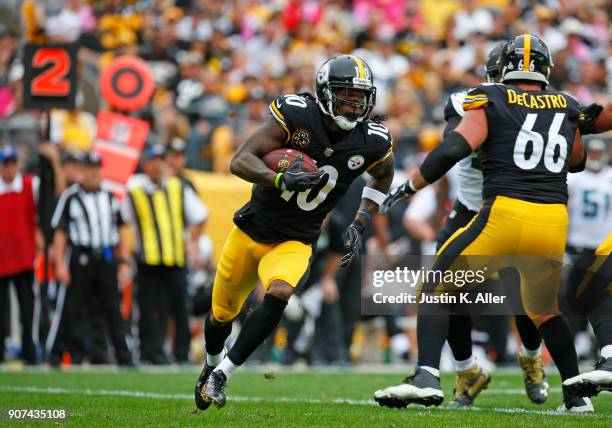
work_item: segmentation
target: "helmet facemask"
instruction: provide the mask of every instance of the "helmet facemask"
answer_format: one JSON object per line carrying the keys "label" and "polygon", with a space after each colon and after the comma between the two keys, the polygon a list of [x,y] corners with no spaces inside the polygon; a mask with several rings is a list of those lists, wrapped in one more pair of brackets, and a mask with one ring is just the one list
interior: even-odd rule
{"label": "helmet facemask", "polygon": [[489,52],[486,63],[485,68],[486,83],[497,83],[501,82],[501,77],[500,60],[501,54],[507,42],[500,42]]}
{"label": "helmet facemask", "polygon": [[375,102],[375,88],[366,86],[336,83],[328,85],[324,90],[326,113],[330,115],[341,129],[346,130],[350,130],[354,129],[357,123],[368,120],[370,118]]}
{"label": "helmet facemask", "polygon": [[499,68],[495,68],[497,69],[487,69],[486,72],[486,82],[489,83],[499,83],[501,80],[501,74]]}

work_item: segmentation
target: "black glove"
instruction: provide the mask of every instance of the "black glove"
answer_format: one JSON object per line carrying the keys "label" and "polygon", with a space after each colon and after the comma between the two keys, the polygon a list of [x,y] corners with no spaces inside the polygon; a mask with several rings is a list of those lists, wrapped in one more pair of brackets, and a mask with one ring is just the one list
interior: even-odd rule
{"label": "black glove", "polygon": [[581,134],[584,135],[598,133],[598,131],[594,130],[593,127],[604,107],[598,104],[594,103],[590,105],[581,108],[578,123]]}
{"label": "black glove", "polygon": [[301,192],[316,186],[321,180],[325,172],[322,170],[312,173],[304,172],[301,165],[302,163],[303,155],[299,154],[295,161],[280,177],[277,181],[276,187],[282,190],[295,191]]}
{"label": "black glove", "polygon": [[407,199],[415,193],[409,186],[407,182],[402,185],[391,190],[383,202],[379,207],[379,214],[386,214],[397,201],[401,199]]}
{"label": "black glove", "polygon": [[349,226],[344,235],[344,246],[350,251],[341,258],[340,267],[343,268],[348,267],[359,253],[362,237],[365,227],[362,223],[355,219],[352,224]]}

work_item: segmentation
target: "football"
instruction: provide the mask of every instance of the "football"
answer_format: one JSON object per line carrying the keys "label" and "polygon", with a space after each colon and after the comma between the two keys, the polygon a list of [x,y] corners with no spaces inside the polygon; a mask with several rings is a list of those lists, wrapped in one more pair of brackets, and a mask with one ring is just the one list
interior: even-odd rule
{"label": "football", "polygon": [[281,148],[272,151],[264,155],[262,159],[268,167],[276,172],[283,172],[291,165],[294,163],[298,155],[303,155],[302,166],[303,171],[308,172],[314,172],[319,171],[315,161],[306,154],[298,150]]}

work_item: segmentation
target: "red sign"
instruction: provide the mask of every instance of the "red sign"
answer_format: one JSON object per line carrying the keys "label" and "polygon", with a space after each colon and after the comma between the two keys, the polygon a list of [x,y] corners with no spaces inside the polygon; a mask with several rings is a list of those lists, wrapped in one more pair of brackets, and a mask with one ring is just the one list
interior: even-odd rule
{"label": "red sign", "polygon": [[140,151],[143,147],[147,138],[149,129],[149,123],[143,120],[104,110],[100,110],[97,116],[97,137],[98,139],[128,147],[131,147]]}
{"label": "red sign", "polygon": [[153,75],[150,67],[145,61],[138,57],[126,55],[114,59],[102,72],[100,78],[100,87],[102,97],[112,106],[120,110],[127,111],[137,110],[145,106],[152,96],[155,86]]}
{"label": "red sign", "polygon": [[145,143],[149,129],[149,123],[143,120],[103,110],[98,113],[97,120],[97,135],[94,147],[101,155],[103,159],[102,170],[104,179],[121,195],[121,190],[135,170],[139,160],[141,151]]}

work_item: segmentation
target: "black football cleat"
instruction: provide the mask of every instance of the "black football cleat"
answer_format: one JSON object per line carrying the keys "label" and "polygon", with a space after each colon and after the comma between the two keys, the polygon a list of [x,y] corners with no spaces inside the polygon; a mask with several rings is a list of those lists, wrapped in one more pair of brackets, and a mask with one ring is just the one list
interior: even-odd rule
{"label": "black football cleat", "polygon": [[563,386],[563,399],[564,403],[557,408],[557,412],[562,413],[591,413],[595,411],[592,405],[591,400],[587,397],[583,397],[577,394],[570,388],[564,385]]}
{"label": "black football cleat", "polygon": [[223,407],[226,403],[226,399],[225,390],[227,379],[225,375],[222,371],[217,370],[212,372],[209,377],[203,388],[202,395],[204,401],[215,404],[219,408]]}
{"label": "black football cleat", "polygon": [[417,366],[414,374],[404,380],[402,384],[378,390],[374,393],[374,399],[379,405],[394,408],[403,408],[410,404],[418,404],[426,406],[437,406],[441,404],[444,398],[440,385],[440,379],[429,372]]}
{"label": "black football cleat", "polygon": [[194,396],[196,405],[199,410],[207,410],[212,402],[209,401],[205,401],[202,394],[203,392],[203,388],[214,368],[206,363],[203,369],[200,374],[195,386]]}
{"label": "black football cleat", "polygon": [[595,370],[581,374],[566,380],[563,383],[563,388],[568,387],[576,395],[584,397],[590,397],[598,395],[602,391],[612,391],[612,358],[600,358],[595,366]]}

